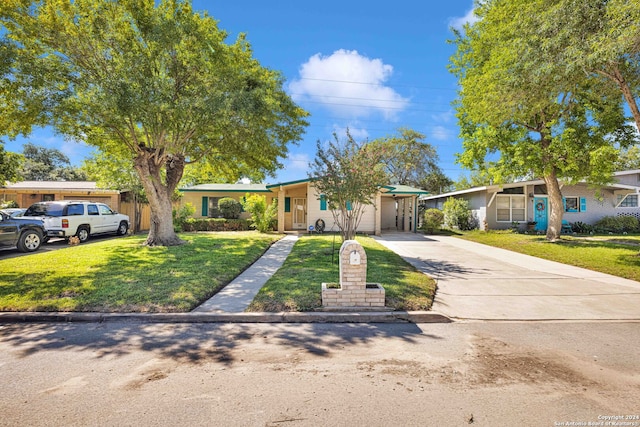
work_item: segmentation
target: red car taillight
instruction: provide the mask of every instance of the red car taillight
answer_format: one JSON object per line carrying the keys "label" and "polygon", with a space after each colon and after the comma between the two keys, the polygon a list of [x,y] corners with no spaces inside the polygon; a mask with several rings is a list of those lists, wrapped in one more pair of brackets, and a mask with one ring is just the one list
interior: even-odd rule
{"label": "red car taillight", "polygon": [[62,219],[62,228],[68,228],[69,226],[69,224],[68,219]]}

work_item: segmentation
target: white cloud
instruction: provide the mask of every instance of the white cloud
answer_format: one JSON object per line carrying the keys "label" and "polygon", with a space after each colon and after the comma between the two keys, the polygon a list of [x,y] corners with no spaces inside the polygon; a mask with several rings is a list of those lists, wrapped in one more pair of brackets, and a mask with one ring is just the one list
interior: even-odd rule
{"label": "white cloud", "polygon": [[288,160],[286,165],[286,169],[290,171],[293,170],[308,171],[308,166],[310,162],[310,158],[308,154],[304,153],[300,153],[294,154],[293,153],[288,156]]}
{"label": "white cloud", "polygon": [[449,26],[455,29],[461,31],[463,28],[466,23],[472,24],[478,21],[478,17],[474,13],[474,7],[470,8],[463,17],[454,17],[449,19]]}
{"label": "white cloud", "polygon": [[384,84],[391,76],[393,72],[393,66],[383,63],[382,59],[371,59],[354,51],[341,49],[328,56],[324,56],[319,53],[314,55],[300,67],[298,79],[292,81],[289,86],[292,97],[298,102],[309,101],[320,103],[326,108],[336,113],[356,117],[368,116],[374,112],[381,112],[385,118],[390,119],[408,106],[409,100],[403,97],[390,87]]}
{"label": "white cloud", "polygon": [[346,138],[346,134],[347,128],[355,141],[360,142],[367,140],[369,138],[369,134],[367,130],[353,125],[350,125],[346,127],[339,126],[334,124],[333,128],[335,132],[339,139]]}
{"label": "white cloud", "polygon": [[451,139],[453,132],[449,129],[446,128],[442,126],[434,126],[430,133],[431,138],[436,139],[434,140],[445,141]]}

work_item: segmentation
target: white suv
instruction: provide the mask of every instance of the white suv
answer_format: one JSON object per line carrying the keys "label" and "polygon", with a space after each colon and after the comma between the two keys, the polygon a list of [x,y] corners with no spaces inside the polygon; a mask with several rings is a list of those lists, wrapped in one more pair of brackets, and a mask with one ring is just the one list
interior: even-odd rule
{"label": "white suv", "polygon": [[59,237],[68,238],[72,236],[77,236],[81,242],[87,241],[90,235],[106,233],[126,234],[129,228],[129,217],[114,211],[106,204],[84,201],[52,201],[32,204],[22,216],[27,217],[41,217],[47,232],[47,237]]}

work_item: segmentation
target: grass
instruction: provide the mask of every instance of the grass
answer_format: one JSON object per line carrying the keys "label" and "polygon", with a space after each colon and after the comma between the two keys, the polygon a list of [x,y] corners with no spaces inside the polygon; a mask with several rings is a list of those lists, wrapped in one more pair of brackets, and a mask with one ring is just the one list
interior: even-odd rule
{"label": "grass", "polygon": [[515,233],[474,231],[461,234],[457,237],[545,259],[609,274],[633,280],[640,281],[640,236],[590,236],[586,237],[562,236],[560,241],[553,243],[547,241],[544,236],[519,234]]}
{"label": "grass", "polygon": [[[281,268],[265,285],[254,299],[248,310],[260,312],[299,311],[309,311],[321,307],[321,283],[339,282],[338,252],[341,242],[339,237],[335,237],[335,252],[332,264],[332,251],[334,236],[302,236],[296,243],[291,253]],[[386,306],[401,310],[426,310],[431,307],[436,286],[434,280],[419,272],[395,253],[387,249],[369,237],[358,236],[357,240],[362,244],[367,254],[368,266],[366,281],[380,283],[385,288]]]}
{"label": "grass", "polygon": [[188,312],[214,294],[256,260],[281,235],[266,235],[253,232],[235,232],[230,233],[186,233],[179,236],[189,243],[181,246],[167,247],[148,247],[140,246],[147,236],[132,236],[76,246],[49,252],[42,252],[20,257],[0,260],[0,311],[170,312]]}

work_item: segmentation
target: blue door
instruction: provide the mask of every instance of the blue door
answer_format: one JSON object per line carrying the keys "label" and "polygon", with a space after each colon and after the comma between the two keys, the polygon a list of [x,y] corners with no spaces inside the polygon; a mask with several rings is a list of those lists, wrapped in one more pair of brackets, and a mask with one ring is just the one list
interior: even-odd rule
{"label": "blue door", "polygon": [[548,198],[540,198],[536,197],[534,200],[534,220],[536,223],[535,229],[541,231],[546,231],[548,224]]}

